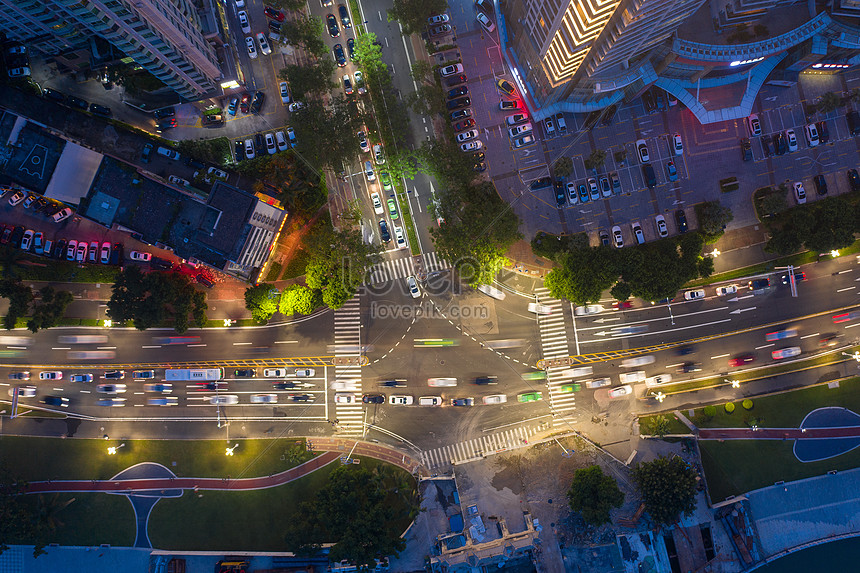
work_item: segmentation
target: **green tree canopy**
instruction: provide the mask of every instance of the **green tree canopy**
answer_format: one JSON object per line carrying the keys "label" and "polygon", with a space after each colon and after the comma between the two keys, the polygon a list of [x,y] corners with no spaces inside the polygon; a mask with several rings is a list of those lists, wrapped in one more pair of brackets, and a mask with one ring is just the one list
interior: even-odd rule
{"label": "green tree canopy", "polygon": [[717,201],[709,201],[697,205],[696,210],[701,231],[707,235],[718,235],[722,234],[726,225],[733,220],[733,215],[731,211],[728,207],[724,207]]}
{"label": "green tree canopy", "polygon": [[323,303],[333,309],[340,308],[348,299],[352,297],[363,282],[370,268],[380,260],[378,245],[365,243],[359,230],[349,229],[335,230],[329,226],[321,226],[314,229],[305,242],[305,248],[310,258],[305,270],[305,279],[307,287],[320,292]]}
{"label": "green tree canopy", "polygon": [[292,285],[282,292],[279,305],[279,309],[280,313],[286,316],[292,315],[297,313],[307,315],[312,313],[315,309],[323,304],[321,292],[305,286],[299,285]]}
{"label": "green tree canopy", "polygon": [[694,511],[697,481],[697,473],[685,461],[678,457],[669,458],[662,456],[650,462],[639,463],[632,471],[632,476],[642,495],[648,513],[657,524],[667,525],[675,522],[681,513],[689,515]]}
{"label": "green tree canopy", "polygon": [[599,246],[572,250],[557,256],[557,261],[560,266],[551,270],[545,278],[545,287],[549,290],[553,297],[566,299],[577,305],[582,305],[599,300],[603,291],[609,288],[618,278],[617,258],[615,252],[609,247]]}
{"label": "green tree canopy", "polygon": [[447,0],[393,0],[393,7],[387,11],[388,21],[397,21],[401,26],[403,35],[409,36],[415,33],[419,33],[426,28],[428,18],[433,15],[444,13],[448,8]]}
{"label": "green tree canopy", "polygon": [[610,522],[610,509],[621,507],[624,501],[624,494],[620,491],[614,478],[604,474],[599,466],[594,465],[586,468],[578,469],[575,474],[567,495],[571,509],[580,513],[587,523],[597,526]]}
{"label": "green tree canopy", "polygon": [[554,162],[553,167],[554,174],[558,177],[566,177],[570,176],[573,172],[573,162],[571,157],[567,156],[561,156]]}
{"label": "green tree canopy", "polygon": [[298,101],[304,101],[309,97],[320,97],[338,86],[331,79],[335,69],[335,62],[330,58],[324,57],[303,65],[291,64],[280,70],[279,77],[289,83],[293,98]]}
{"label": "green tree canopy", "polygon": [[112,320],[122,323],[133,319],[135,328],[142,330],[161,325],[172,320],[174,329],[181,334],[188,329],[188,316],[190,312],[198,328],[205,326],[205,311],[208,307],[202,291],[199,295],[187,276],[179,273],[168,273],[152,272],[144,274],[138,266],[131,266],[118,273],[112,289],[112,294],[107,306],[107,314]]}
{"label": "green tree canopy", "polygon": [[294,20],[287,19],[282,25],[282,31],[283,37],[287,38],[290,44],[302,47],[309,53],[319,58],[323,58],[327,56],[328,48],[322,38],[325,28],[321,19],[311,15],[302,14],[297,16]]}
{"label": "green tree canopy", "polygon": [[266,323],[274,314],[278,309],[278,303],[277,290],[273,285],[266,283],[260,283],[246,289],[244,295],[246,307],[252,314],[252,318],[259,323]]}
{"label": "green tree canopy", "polygon": [[5,279],[0,284],[0,296],[9,299],[9,308],[6,315],[3,320],[4,327],[8,330],[15,328],[18,318],[28,315],[30,303],[33,301],[34,297],[31,286],[22,284],[19,280]]}
{"label": "green tree canopy", "polygon": [[68,291],[56,291],[52,286],[46,286],[39,290],[41,299],[35,306],[33,315],[27,324],[28,329],[35,333],[39,330],[55,326],[63,316],[66,309],[73,299],[72,293]]}
{"label": "green tree canopy", "polygon": [[343,165],[351,163],[359,156],[360,150],[357,134],[364,124],[365,117],[359,110],[354,100],[348,100],[336,95],[327,106],[318,100],[309,101],[305,107],[293,114],[293,126],[296,132],[297,148],[307,162],[318,169],[327,168],[333,171],[340,171]]}

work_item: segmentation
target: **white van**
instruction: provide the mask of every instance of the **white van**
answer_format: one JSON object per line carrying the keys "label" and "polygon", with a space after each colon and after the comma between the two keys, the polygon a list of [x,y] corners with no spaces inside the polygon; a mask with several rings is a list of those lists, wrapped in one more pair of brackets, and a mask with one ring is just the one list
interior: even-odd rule
{"label": "white van", "polygon": [[585,386],[590,389],[603,387],[611,385],[611,380],[607,376],[602,378],[597,378],[590,380],[585,381]]}
{"label": "white van", "polygon": [[561,373],[561,375],[576,377],[589,375],[593,374],[593,368],[590,366],[586,366],[584,367],[580,367],[563,370]]}
{"label": "white van", "polygon": [[655,362],[655,357],[651,355],[646,355],[626,359],[621,362],[621,366],[626,368],[630,368],[650,364]]}
{"label": "white van", "polygon": [[442,406],[442,398],[438,396],[423,396],[425,397],[420,397],[418,402],[420,406]]}
{"label": "white van", "polygon": [[620,374],[620,380],[622,384],[626,384],[631,383],[644,381],[646,379],[646,375],[645,371],[641,371],[628,372]]}
{"label": "white van", "polygon": [[528,311],[537,314],[544,315],[548,315],[552,314],[552,308],[546,305],[542,305],[537,303],[528,303]]}
{"label": "white van", "polygon": [[507,294],[499,289],[489,285],[482,285],[477,286],[477,290],[498,300],[504,300]]}
{"label": "white van", "polygon": [[457,385],[457,378],[429,378],[428,381],[428,386],[435,387],[452,387]]}
{"label": "white van", "polygon": [[652,387],[662,385],[671,382],[672,378],[670,374],[659,374],[646,379],[646,387]]}

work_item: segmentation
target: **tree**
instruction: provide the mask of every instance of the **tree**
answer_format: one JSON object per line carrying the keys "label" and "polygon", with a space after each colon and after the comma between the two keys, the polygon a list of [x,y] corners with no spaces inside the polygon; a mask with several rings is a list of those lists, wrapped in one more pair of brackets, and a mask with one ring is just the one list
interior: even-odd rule
{"label": "tree", "polygon": [[572,159],[568,156],[560,156],[555,162],[553,166],[553,171],[557,177],[566,177],[570,176],[573,172],[573,164]]}
{"label": "tree", "polygon": [[805,236],[804,244],[807,248],[818,253],[825,253],[847,247],[854,242],[855,223],[852,206],[841,196],[820,200],[815,206],[815,223],[810,234]]}
{"label": "tree", "polygon": [[236,168],[239,173],[259,180],[255,191],[271,193],[275,191],[280,192],[281,202],[286,205],[290,212],[309,216],[316,212],[325,202],[327,198],[322,182],[322,175],[306,165],[293,153],[277,153],[279,154],[258,156],[255,160],[242,161]]}
{"label": "tree", "polygon": [[387,64],[382,60],[382,46],[374,33],[370,32],[360,35],[356,40],[354,47],[354,63],[363,70],[367,76],[368,84],[374,84],[390,76]]}
{"label": "tree", "polygon": [[300,10],[306,6],[306,3],[300,0],[267,0],[266,4],[278,9],[286,11],[292,12]]}
{"label": "tree", "polygon": [[566,299],[577,305],[582,305],[598,301],[603,291],[609,288],[617,279],[619,274],[616,262],[616,253],[608,247],[599,246],[572,250],[557,257],[560,266],[550,271],[545,280],[545,287],[549,290],[553,297]]}
{"label": "tree", "polygon": [[410,504],[406,505],[407,514],[397,514],[395,501],[402,498],[395,490],[401,489],[388,483],[385,477],[363,468],[350,465],[338,467],[330,475],[327,483],[317,494],[314,500],[301,503],[295,516],[287,527],[285,538],[287,549],[302,554],[316,553],[323,542],[333,542],[329,555],[330,561],[349,560],[354,562],[360,567],[373,566],[378,555],[398,555],[405,547],[405,542],[400,536],[400,531],[395,529],[397,521],[413,513],[414,507]]}
{"label": "tree", "polygon": [[309,101],[304,108],[293,114],[293,126],[296,132],[297,148],[307,162],[320,169],[327,168],[333,171],[339,171],[344,164],[352,163],[361,152],[357,134],[361,129],[365,119],[353,100],[348,100],[336,95],[328,106],[317,100]]}
{"label": "tree", "polygon": [[417,91],[409,95],[407,99],[407,104],[416,114],[433,116],[438,115],[444,115],[446,110],[444,103],[445,99],[442,87],[438,84],[429,84],[423,83],[418,85]]}
{"label": "tree", "polygon": [[279,77],[289,83],[293,98],[298,101],[304,101],[309,97],[319,97],[338,86],[331,79],[336,67],[334,61],[330,58],[321,58],[305,65],[288,65],[279,72]]}
{"label": "tree", "polygon": [[392,8],[387,11],[387,15],[388,21],[398,21],[402,28],[402,32],[404,36],[409,36],[415,33],[420,33],[426,27],[428,18],[432,15],[444,13],[448,8],[447,0],[394,0]]}
{"label": "tree", "polygon": [[130,266],[117,275],[107,307],[107,314],[112,320],[122,323],[133,320],[136,329],[143,330],[172,321],[174,329],[180,334],[188,329],[188,317],[190,313],[198,326],[205,325],[205,312],[208,307],[204,294],[196,290],[186,275],[178,273],[166,273],[152,272],[145,274],[136,266]]}
{"label": "tree", "polygon": [[267,283],[261,283],[247,288],[244,294],[246,307],[252,314],[252,318],[259,323],[266,323],[278,309],[277,289],[272,285]]}
{"label": "tree", "polygon": [[786,189],[779,189],[781,190],[776,190],[764,196],[761,202],[761,209],[763,213],[769,216],[773,216],[788,209],[788,204],[786,198]]}
{"label": "tree", "polygon": [[311,15],[304,15],[304,14],[293,20],[287,19],[282,25],[282,33],[284,37],[289,38],[289,42],[293,45],[302,47],[309,53],[319,58],[327,57],[328,47],[322,39],[325,29],[324,25],[321,19]]}
{"label": "tree", "polygon": [[306,315],[310,314],[318,307],[322,305],[322,297],[321,292],[302,285],[292,285],[282,292],[279,305],[279,312],[284,315],[287,316],[297,313]]}
{"label": "tree", "polygon": [[650,422],[647,427],[647,430],[653,435],[663,438],[670,430],[670,424],[668,419],[664,415],[659,415],[651,418]]}
{"label": "tree", "polygon": [[817,105],[818,109],[821,113],[827,113],[835,110],[842,105],[842,101],[839,95],[833,92],[826,92],[820,96],[819,101]]}
{"label": "tree", "polygon": [[577,470],[567,494],[570,507],[581,514],[584,520],[591,525],[597,526],[610,522],[610,509],[621,507],[624,501],[624,494],[620,491],[614,478],[604,474],[599,466],[594,465],[589,467]]}
{"label": "tree", "polygon": [[610,293],[616,300],[621,301],[625,301],[631,297],[632,293],[632,289],[628,283],[624,281],[619,281],[611,288]]}
{"label": "tree", "polygon": [[388,171],[395,185],[404,178],[413,181],[418,172],[418,159],[416,153],[407,149],[399,149],[387,154],[386,171]]}
{"label": "tree", "polygon": [[63,316],[66,309],[73,299],[73,295],[68,291],[55,291],[52,286],[47,286],[40,289],[41,301],[35,306],[33,316],[27,323],[28,329],[35,333],[39,330],[55,326]]}
{"label": "tree", "polygon": [[7,314],[3,320],[4,327],[8,330],[15,328],[19,318],[27,315],[29,310],[29,306],[34,298],[31,286],[22,284],[19,280],[5,279],[0,282],[0,296],[9,299],[9,308]]}
{"label": "tree", "polygon": [[701,231],[707,235],[714,236],[718,236],[722,234],[727,224],[733,220],[733,215],[729,207],[724,207],[717,201],[709,201],[697,205],[696,209]]}
{"label": "tree", "polygon": [[586,169],[594,170],[599,168],[605,163],[606,157],[606,152],[602,150],[593,150],[589,157],[584,160],[584,165]]}
{"label": "tree", "polygon": [[660,525],[667,525],[675,522],[681,513],[689,515],[694,511],[697,482],[695,470],[679,457],[669,458],[661,456],[652,461],[640,463],[633,469],[632,476],[642,495],[647,511],[655,522]]}
{"label": "tree", "polygon": [[[305,242],[305,248],[310,258],[305,270],[305,279],[307,287],[318,292],[324,304],[333,309],[339,308],[354,295],[358,288],[364,281],[371,266],[380,260],[378,245],[365,243],[359,230],[351,229],[335,230],[331,227],[320,227],[315,229]],[[297,299],[288,299],[288,304],[293,301],[302,302]],[[290,297],[299,296],[294,294]],[[305,305],[311,304],[306,301]]]}
{"label": "tree", "polygon": [[11,474],[7,467],[3,466],[0,469],[0,554],[9,549],[9,544],[18,543],[34,543],[33,558],[45,553],[43,549],[46,544],[44,535],[45,525],[34,511],[35,503],[25,495],[27,485],[25,481]]}

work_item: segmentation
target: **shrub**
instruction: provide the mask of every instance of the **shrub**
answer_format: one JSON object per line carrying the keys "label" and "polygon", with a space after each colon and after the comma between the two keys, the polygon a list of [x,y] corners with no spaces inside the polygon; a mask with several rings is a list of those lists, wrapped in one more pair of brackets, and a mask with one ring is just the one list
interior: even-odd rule
{"label": "shrub", "polygon": [[724,407],[726,412],[730,414],[735,411],[735,406],[734,404],[730,402],[731,403],[726,403]]}
{"label": "shrub", "polygon": [[753,407],[753,401],[749,399],[744,399],[742,403],[742,407],[746,410],[751,410]]}
{"label": "shrub", "polygon": [[716,407],[712,405],[708,405],[703,408],[703,414],[705,418],[709,419],[713,418],[716,414]]}

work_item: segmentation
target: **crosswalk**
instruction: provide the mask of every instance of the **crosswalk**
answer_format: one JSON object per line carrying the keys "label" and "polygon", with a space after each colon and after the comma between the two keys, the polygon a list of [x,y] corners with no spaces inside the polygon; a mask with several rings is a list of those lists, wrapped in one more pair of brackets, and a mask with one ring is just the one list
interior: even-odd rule
{"label": "crosswalk", "polygon": [[[369,279],[367,284],[373,285],[404,278],[408,276],[416,274],[415,265],[412,257],[407,256],[402,258],[384,261],[374,266],[371,270]],[[445,261],[437,256],[436,252],[430,252],[419,256],[423,262],[425,273],[429,273],[450,268],[450,265]]]}
{"label": "crosswalk", "polygon": [[[538,321],[541,340],[542,354],[543,359],[564,358],[570,356],[565,317],[561,300],[552,298],[547,288],[539,287],[535,289],[537,301],[542,305],[550,307],[552,312],[548,315],[538,315]],[[561,392],[562,386],[572,383],[574,377],[567,373],[562,373],[568,370],[567,366],[547,368],[547,390],[549,394],[550,405],[554,414],[553,421],[553,426],[561,426],[569,423],[576,407],[574,392]]]}
{"label": "crosswalk", "polygon": [[[338,389],[342,383],[348,385],[341,393],[353,393],[353,400],[351,404],[334,403],[334,418],[341,434],[363,435],[363,411],[361,399],[362,394],[361,381],[361,366],[357,364],[340,364],[335,360],[333,385]],[[359,356],[361,327],[360,297],[361,288],[357,293],[340,308],[334,312],[334,324],[335,358],[352,358]]]}
{"label": "crosswalk", "polygon": [[423,452],[420,455],[423,465],[429,469],[445,469],[453,465],[479,459],[494,454],[526,446],[528,442],[528,438],[539,431],[538,427],[523,426],[470,440],[449,445]]}

